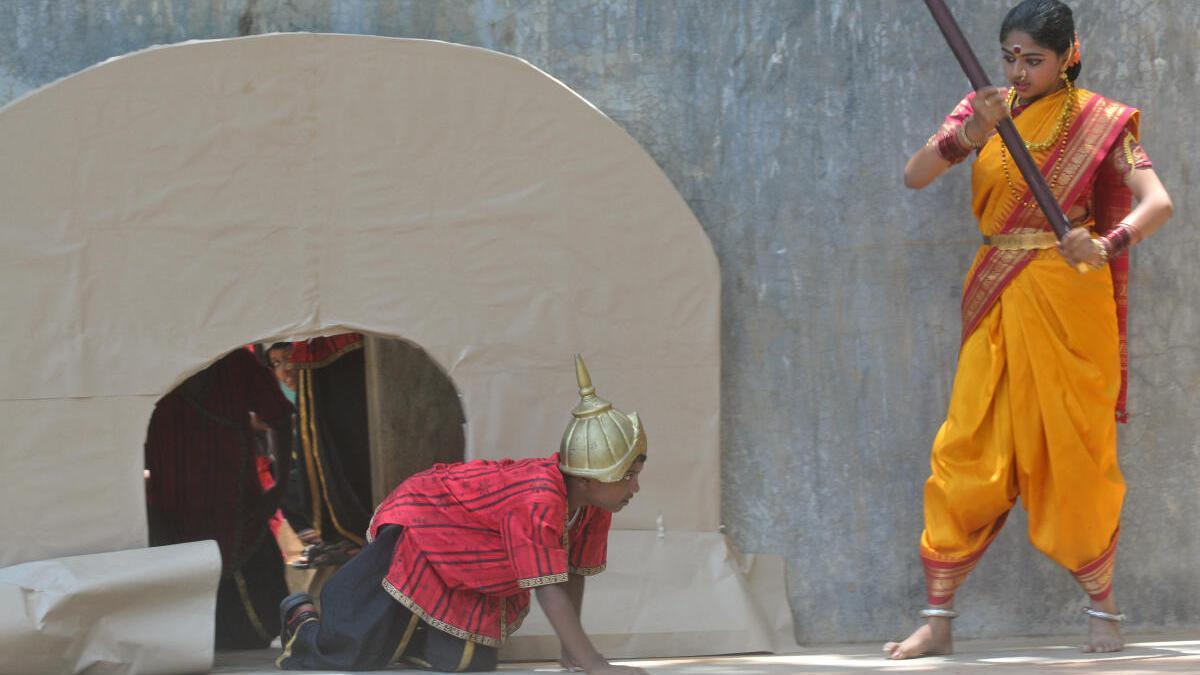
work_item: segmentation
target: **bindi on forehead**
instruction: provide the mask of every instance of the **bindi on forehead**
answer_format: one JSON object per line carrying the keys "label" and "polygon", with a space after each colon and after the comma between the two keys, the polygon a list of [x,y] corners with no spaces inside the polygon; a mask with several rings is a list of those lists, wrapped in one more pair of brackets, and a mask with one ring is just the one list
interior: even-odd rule
{"label": "bindi on forehead", "polygon": [[1037,57],[1045,57],[1044,53],[1035,49],[1018,44],[1013,44],[1009,46],[1002,46],[1002,52],[1015,57],[1024,57],[1028,58]]}

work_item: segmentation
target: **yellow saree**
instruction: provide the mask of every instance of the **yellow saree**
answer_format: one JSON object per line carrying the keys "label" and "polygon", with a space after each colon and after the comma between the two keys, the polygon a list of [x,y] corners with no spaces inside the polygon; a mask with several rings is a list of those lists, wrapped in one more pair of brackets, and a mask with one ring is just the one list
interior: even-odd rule
{"label": "yellow saree", "polygon": [[[1113,278],[1122,297],[1124,276],[1104,270],[1080,275],[1054,249],[1004,250],[985,245],[980,247],[964,286],[962,345],[947,414],[932,446],[931,475],[925,485],[925,527],[920,544],[931,604],[945,604],[974,567],[1020,495],[1028,514],[1030,540],[1037,548],[1075,574],[1093,598],[1100,599],[1108,595],[1125,485],[1117,460],[1115,415],[1122,384],[1122,343]],[[1033,155],[1062,205],[1085,207],[1086,214],[1075,226],[1095,227],[1097,171],[1124,129],[1136,134],[1137,111],[1079,89],[1066,140]],[[1051,229],[996,135],[981,150],[973,168],[973,208],[983,235],[1029,233]],[[1023,138],[1036,142],[1050,138],[1068,95],[1064,89],[1028,105],[1014,120]]]}

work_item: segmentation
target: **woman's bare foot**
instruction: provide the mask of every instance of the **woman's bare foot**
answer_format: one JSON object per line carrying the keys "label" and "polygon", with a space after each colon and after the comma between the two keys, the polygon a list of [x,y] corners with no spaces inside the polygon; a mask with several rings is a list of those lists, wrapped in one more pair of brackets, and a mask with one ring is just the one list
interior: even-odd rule
{"label": "woman's bare foot", "polygon": [[1119,628],[1119,623],[1093,617],[1089,617],[1088,643],[1081,650],[1086,653],[1104,653],[1122,651],[1124,645]]}
{"label": "woman's bare foot", "polygon": [[[1124,645],[1120,630],[1120,623],[1090,616],[1088,620],[1089,626],[1087,644],[1082,647],[1082,651],[1086,653],[1105,653],[1121,651]],[[1118,614],[1115,599],[1111,593],[1103,602],[1092,602],[1093,608],[1110,614]]]}
{"label": "woman's bare foot", "polygon": [[883,647],[883,652],[887,658],[896,660],[916,658],[923,656],[951,654],[953,649],[951,619],[938,617],[929,617],[926,624],[916,629],[908,638],[901,642],[888,642]]}

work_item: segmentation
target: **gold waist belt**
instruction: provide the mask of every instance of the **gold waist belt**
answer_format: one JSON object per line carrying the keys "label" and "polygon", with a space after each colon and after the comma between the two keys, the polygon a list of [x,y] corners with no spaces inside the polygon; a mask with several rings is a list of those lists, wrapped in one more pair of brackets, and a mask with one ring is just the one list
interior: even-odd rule
{"label": "gold waist belt", "polygon": [[1008,234],[997,234],[983,237],[983,245],[996,247],[1001,250],[1025,250],[1055,248],[1058,243],[1055,233],[1050,231],[1029,232]]}

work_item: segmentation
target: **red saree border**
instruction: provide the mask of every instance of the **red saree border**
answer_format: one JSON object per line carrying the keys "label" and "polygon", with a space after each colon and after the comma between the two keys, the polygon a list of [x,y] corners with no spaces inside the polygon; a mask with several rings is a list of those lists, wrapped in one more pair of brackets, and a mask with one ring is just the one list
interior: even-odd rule
{"label": "red saree border", "polygon": [[1093,601],[1100,602],[1107,598],[1112,592],[1115,558],[1120,532],[1119,528],[1114,534],[1108,547],[1099,557],[1076,570],[1071,571],[1074,577]]}
{"label": "red saree border", "polygon": [[[1108,266],[1112,278],[1120,341],[1120,357],[1121,379],[1116,408],[1116,419],[1123,424],[1128,422],[1127,400],[1128,396],[1130,356],[1128,346],[1128,283],[1132,259],[1126,254],[1110,260]],[[1127,216],[1132,206],[1133,196],[1124,176],[1113,170],[1106,163],[1101,165],[1096,177],[1094,195],[1095,216],[1098,234],[1107,234]],[[1115,138],[1106,141],[1106,146],[1117,143],[1123,129],[1130,128],[1136,139],[1138,133],[1136,109],[1105,99],[1109,115],[1119,120],[1115,129]]]}
{"label": "red saree border", "polygon": [[[961,345],[965,343],[997,301],[1001,293],[1011,280],[1032,261],[1037,254],[1037,250],[1003,250],[992,248],[984,254],[964,289],[961,306],[962,322]],[[1007,228],[1002,232],[1009,233],[1011,229]]]}
{"label": "red saree border", "polygon": [[920,556],[924,569],[926,581],[927,600],[930,605],[944,605],[952,600],[957,589],[966,579],[1000,532],[1008,514],[1004,513],[996,522],[991,533],[978,551],[961,558],[942,556],[921,546]]}
{"label": "red saree border", "polygon": [[1135,110],[1094,93],[1079,115],[1081,133],[1070,138],[1066,152],[1069,158],[1061,173],[1066,176],[1075,175],[1074,179],[1066,183],[1070,186],[1062,202],[1069,206],[1074,205],[1089,187],[1090,179],[1100,167]]}
{"label": "red saree border", "polygon": [[[1127,399],[1128,395],[1130,356],[1128,345],[1128,283],[1131,265],[1130,255],[1126,254],[1111,259],[1108,265],[1112,278],[1120,341],[1119,347],[1120,355],[1121,379],[1116,408],[1116,415],[1118,422],[1128,423]],[[1128,214],[1133,200],[1132,193],[1122,177],[1103,166],[1097,177],[1096,210],[1097,232],[1102,235],[1110,231]]]}
{"label": "red saree border", "polygon": [[986,548],[957,563],[935,561],[927,558],[922,553],[921,558],[924,567],[926,582],[927,600],[930,605],[941,605],[946,604],[952,600],[957,589],[964,582],[983,555]]}

